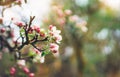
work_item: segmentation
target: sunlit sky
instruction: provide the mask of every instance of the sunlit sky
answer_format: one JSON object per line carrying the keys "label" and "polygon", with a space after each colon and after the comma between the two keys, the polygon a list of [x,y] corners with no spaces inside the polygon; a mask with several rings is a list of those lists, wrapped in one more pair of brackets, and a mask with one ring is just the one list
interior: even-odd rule
{"label": "sunlit sky", "polygon": [[[4,12],[5,18],[6,19],[10,19],[12,17],[17,17],[19,19],[22,17],[20,16],[18,15],[21,14],[24,18],[29,19],[29,16],[36,16],[36,20],[34,21],[37,21],[33,23],[38,24],[38,21],[39,23],[41,19],[44,18],[44,15],[47,14],[50,8],[50,4],[51,0],[28,0],[28,3],[27,4],[23,4],[22,7],[22,8],[17,6],[13,7],[11,8],[13,9],[8,9]],[[107,6],[114,10],[119,10],[120,11],[119,7],[120,9],[120,0],[99,0],[102,2]],[[84,6],[86,2],[87,4],[89,0],[77,0],[75,1],[81,5],[80,3],[82,3]]]}
{"label": "sunlit sky", "polygon": [[102,2],[107,6],[111,8],[113,10],[120,11],[120,0],[99,0]]}
{"label": "sunlit sky", "polygon": [[30,16],[36,16],[35,21],[37,21],[33,23],[37,24],[41,24],[39,23],[42,18],[43,16],[44,18],[44,15],[48,13],[50,6],[50,4],[51,0],[36,0],[38,1],[32,0],[28,0],[27,4],[25,4],[23,3],[22,7],[16,6],[13,7],[5,10],[4,13],[4,17],[6,20],[12,18],[10,17],[14,17],[18,19],[21,19],[21,16],[23,16],[25,20],[26,18],[28,20]]}

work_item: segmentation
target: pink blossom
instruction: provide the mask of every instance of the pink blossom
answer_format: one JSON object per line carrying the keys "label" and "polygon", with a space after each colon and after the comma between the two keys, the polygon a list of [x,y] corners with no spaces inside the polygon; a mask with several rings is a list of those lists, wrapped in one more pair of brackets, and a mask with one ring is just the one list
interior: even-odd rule
{"label": "pink blossom", "polygon": [[25,25],[25,23],[21,21],[17,22],[19,21],[15,22],[15,26],[16,25],[19,27],[21,27]]}
{"label": "pink blossom", "polygon": [[71,15],[72,13],[72,11],[68,9],[66,9],[65,12],[66,15]]}
{"label": "pink blossom", "polygon": [[55,41],[58,43],[60,43],[61,39],[62,41],[62,36],[60,35],[55,35],[54,38],[55,36]]}
{"label": "pink blossom", "polygon": [[59,48],[59,46],[57,44],[53,43],[50,44],[50,49],[53,53],[57,53]]}
{"label": "pink blossom", "polygon": [[49,25],[49,29],[52,30],[53,29],[53,25]]}
{"label": "pink blossom", "polygon": [[44,29],[40,29],[40,33],[39,33],[41,37],[45,37],[46,35],[45,30]]}
{"label": "pink blossom", "polygon": [[10,74],[13,75],[15,74],[16,70],[14,67],[11,67],[10,70]]}
{"label": "pink blossom", "polygon": [[59,17],[63,17],[64,15],[63,11],[61,9],[57,9],[57,13]]}
{"label": "pink blossom", "polygon": [[38,33],[40,32],[40,27],[38,26],[34,26],[34,30]]}
{"label": "pink blossom", "polygon": [[71,16],[70,15],[69,20],[72,22],[76,22],[79,18],[79,16],[75,15]]}
{"label": "pink blossom", "polygon": [[65,24],[66,20],[63,18],[59,18],[58,20],[61,26],[63,26]]}
{"label": "pink blossom", "polygon": [[50,44],[50,49],[52,52],[52,53],[55,57],[59,57],[59,51],[58,53],[59,46],[57,44],[53,43]]}
{"label": "pink blossom", "polygon": [[50,31],[49,34],[54,38],[57,43],[61,43],[59,42],[62,40],[62,36],[60,35],[61,31],[60,30],[56,30],[56,27],[51,25],[49,27]]}

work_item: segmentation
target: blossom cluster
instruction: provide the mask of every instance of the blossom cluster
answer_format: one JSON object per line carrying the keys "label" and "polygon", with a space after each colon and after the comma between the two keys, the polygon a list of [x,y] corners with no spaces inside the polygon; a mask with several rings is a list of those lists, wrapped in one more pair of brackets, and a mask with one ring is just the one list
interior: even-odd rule
{"label": "blossom cluster", "polygon": [[[16,17],[11,15],[10,17],[7,17],[8,19],[9,20],[5,19],[5,12],[3,12],[9,8],[11,9],[11,7],[15,5],[19,5],[19,7],[24,7],[24,4],[28,1],[26,0],[13,0],[10,2],[6,4],[7,0],[4,1],[0,1],[5,3],[5,5],[9,5],[8,7],[3,7],[3,8],[0,20],[0,59],[1,61],[4,55],[3,52],[8,52],[14,56],[14,61],[15,59],[16,64],[13,65],[10,69],[10,75],[15,76],[16,76],[17,70],[19,68],[26,74],[30,77],[34,77],[34,73],[31,73],[28,66],[27,67],[28,62],[40,63],[44,63],[46,55],[52,53],[55,57],[59,57],[59,46],[62,39],[62,36],[60,35],[61,31],[56,28],[55,26],[51,25],[46,29],[43,28],[39,25],[37,25],[33,24],[33,20],[35,19],[35,16],[30,16],[30,20],[28,17],[28,20],[23,18],[22,17],[21,13]],[[8,0],[9,2],[10,0]],[[15,12],[14,14],[16,14]],[[20,19],[19,17],[20,15]]]}
{"label": "blossom cluster", "polygon": [[[25,66],[21,68],[24,73],[28,75],[28,77],[35,77],[35,74],[30,72],[30,70],[26,67]],[[14,76],[16,74],[17,70],[15,67],[11,67],[10,70],[10,75]]]}
{"label": "blossom cluster", "polygon": [[[88,30],[87,25],[86,27],[87,23],[85,19],[84,21],[85,18],[84,17],[80,17],[77,15],[72,13],[72,10],[68,9],[64,9],[63,11],[63,7],[59,5],[55,5],[52,7],[52,11],[56,14],[54,14],[54,20],[56,20],[55,24],[58,24],[62,27],[67,26],[67,23],[71,24],[71,23],[75,25],[75,27],[81,29],[82,32],[87,32]],[[47,18],[45,19],[44,20],[45,23],[50,22],[51,22],[51,19],[48,18],[47,20]]]}
{"label": "blossom cluster", "polygon": [[[3,25],[5,24],[1,23],[2,26],[0,28],[0,38],[2,38],[3,43],[0,43],[0,46],[2,46],[0,50],[4,51],[3,50],[4,48],[8,48],[8,49],[11,54],[12,51],[15,56],[16,61],[17,59],[17,66],[21,67],[19,68],[21,69],[28,75],[30,76],[28,77],[34,77],[33,73],[30,73],[30,71],[27,67],[26,63],[29,62],[26,60],[31,60],[36,63],[36,62],[40,63],[44,63],[45,57],[47,54],[51,53],[56,57],[60,56],[59,55],[59,45],[62,39],[62,36],[60,35],[61,31],[56,29],[56,27],[52,25],[49,26],[48,30],[46,30],[44,29],[39,26],[32,24],[32,22],[34,19],[34,17],[30,17],[30,22],[28,23],[26,23],[22,21],[15,21],[15,19],[11,18],[11,22],[12,23],[8,25],[10,26],[5,26]],[[14,35],[13,31],[16,31],[12,29],[14,28],[11,28],[11,24],[13,25],[13,24],[17,26],[16,27],[20,28],[19,29],[19,36],[16,40]],[[11,75],[15,75],[16,71],[15,67],[11,67],[10,72]],[[26,48],[25,47],[25,45],[31,45],[29,50],[30,51],[26,51],[22,52],[22,49]],[[10,43],[6,40],[8,40],[8,35],[9,37],[10,38],[12,43]],[[9,31],[11,35],[11,32],[13,36],[12,36],[6,33],[9,33]],[[0,59],[2,59],[2,54],[1,52]],[[9,45],[12,44],[14,45]],[[23,55],[25,54],[26,56]]]}

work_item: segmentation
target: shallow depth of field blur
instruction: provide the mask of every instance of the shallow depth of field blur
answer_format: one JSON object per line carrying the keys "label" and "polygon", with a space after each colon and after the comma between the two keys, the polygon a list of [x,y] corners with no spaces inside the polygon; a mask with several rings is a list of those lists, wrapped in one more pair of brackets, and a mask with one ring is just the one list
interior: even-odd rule
{"label": "shallow depth of field blur", "polygon": [[[6,10],[5,14],[6,18],[6,20],[9,20],[9,17],[13,16],[18,14],[13,14],[12,11],[15,11],[23,16],[23,17],[26,16],[26,20],[29,15],[35,15],[36,19],[34,23],[37,25],[40,25],[46,27],[51,24],[55,25],[57,28],[61,30],[62,37],[63,39],[60,45],[60,49],[59,50],[60,54],[60,58],[56,58],[50,55],[46,56],[45,61],[45,63],[39,64],[32,64],[31,62],[30,68],[34,73],[35,71],[35,77],[120,77],[120,0],[28,0],[28,4],[22,11],[19,7],[14,7],[11,9]],[[8,74],[9,69],[8,69],[12,64],[12,60],[10,55],[9,54],[5,54],[1,56],[1,51],[0,53],[0,77],[5,76],[5,74]],[[17,28],[16,30],[16,38],[17,36]]]}

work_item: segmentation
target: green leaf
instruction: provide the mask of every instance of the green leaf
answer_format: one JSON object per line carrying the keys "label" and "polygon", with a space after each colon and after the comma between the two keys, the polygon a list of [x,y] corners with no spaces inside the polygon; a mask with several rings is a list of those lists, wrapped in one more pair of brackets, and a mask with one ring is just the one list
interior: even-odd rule
{"label": "green leaf", "polygon": [[28,55],[28,56],[32,56],[36,55],[34,51],[30,51]]}
{"label": "green leaf", "polygon": [[42,52],[41,57],[42,55],[42,57],[46,55],[45,52]]}
{"label": "green leaf", "polygon": [[21,33],[24,33],[24,29],[22,27],[20,30]]}
{"label": "green leaf", "polygon": [[51,52],[48,50],[44,52],[46,53],[44,54],[49,54]]}
{"label": "green leaf", "polygon": [[25,32],[23,28],[21,28],[20,31],[20,36],[24,36],[25,34]]}
{"label": "green leaf", "polygon": [[41,56],[45,56],[51,52],[49,51],[46,51],[42,52]]}
{"label": "green leaf", "polygon": [[29,39],[30,38],[33,38],[34,36],[34,34],[28,34]]}

